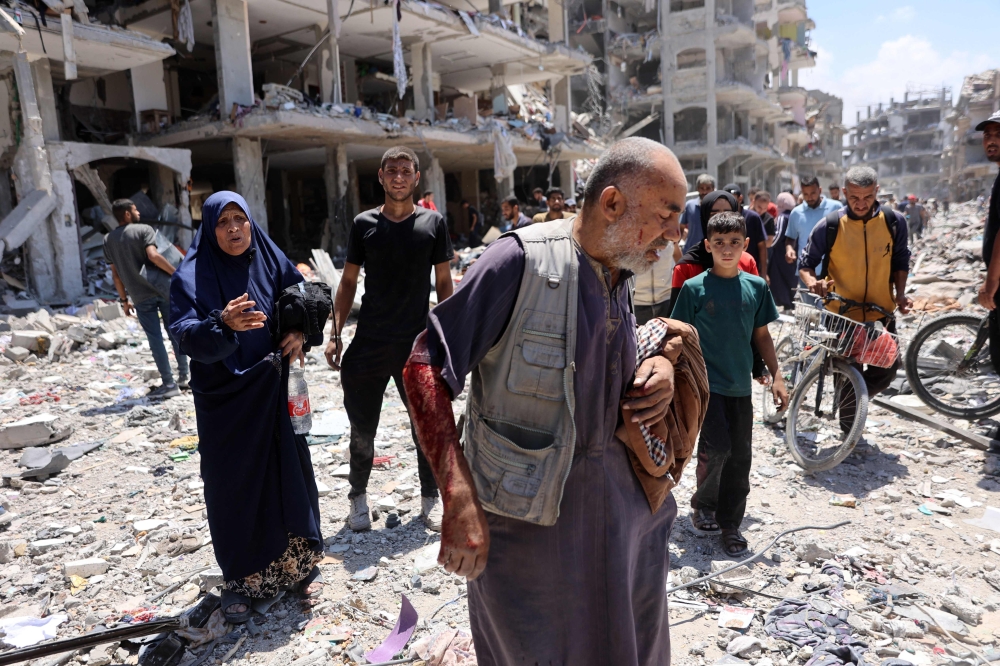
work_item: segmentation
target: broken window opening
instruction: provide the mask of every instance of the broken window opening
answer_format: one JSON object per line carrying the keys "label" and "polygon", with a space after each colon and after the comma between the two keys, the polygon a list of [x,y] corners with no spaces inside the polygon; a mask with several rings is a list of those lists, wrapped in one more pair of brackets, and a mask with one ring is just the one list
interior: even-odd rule
{"label": "broken window opening", "polygon": [[701,8],[705,6],[704,0],[672,0],[670,6],[671,13],[681,12],[684,11]]}
{"label": "broken window opening", "polygon": [[703,107],[691,107],[682,110],[674,114],[674,133],[676,142],[689,141],[707,141],[707,110]]}

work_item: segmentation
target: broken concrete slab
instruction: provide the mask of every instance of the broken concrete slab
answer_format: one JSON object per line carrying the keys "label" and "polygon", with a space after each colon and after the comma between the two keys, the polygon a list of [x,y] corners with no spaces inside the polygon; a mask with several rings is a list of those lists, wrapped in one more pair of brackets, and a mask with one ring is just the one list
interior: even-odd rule
{"label": "broken concrete slab", "polygon": [[941,633],[935,622],[950,633],[965,636],[969,635],[969,628],[956,616],[948,612],[932,608],[926,608],[926,613],[914,606],[904,606],[898,605],[893,607],[893,611],[901,617],[923,621],[930,625],[932,632]]}
{"label": "broken concrete slab", "polygon": [[27,359],[31,352],[27,349],[23,347],[9,346],[4,351],[4,356],[13,361],[19,363]]}
{"label": "broken concrete slab", "polygon": [[0,449],[14,449],[48,444],[63,440],[69,436],[73,431],[72,427],[61,428],[57,426],[57,417],[51,414],[45,413],[25,418],[0,428]]}
{"label": "broken concrete slab", "polygon": [[90,558],[86,559],[67,562],[63,565],[63,573],[66,578],[74,575],[83,578],[88,578],[92,576],[106,573],[110,567],[110,563],[100,558]]}

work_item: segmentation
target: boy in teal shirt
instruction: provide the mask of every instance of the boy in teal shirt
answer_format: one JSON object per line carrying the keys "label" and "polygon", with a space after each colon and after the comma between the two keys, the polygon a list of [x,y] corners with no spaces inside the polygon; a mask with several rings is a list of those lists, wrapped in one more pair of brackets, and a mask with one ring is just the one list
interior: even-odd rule
{"label": "boy in teal shirt", "polygon": [[691,522],[696,531],[706,534],[721,534],[726,555],[737,557],[747,553],[747,541],[738,530],[745,514],[752,457],[753,408],[751,395],[753,355],[750,341],[755,343],[773,378],[771,389],[774,400],[780,411],[787,405],[788,394],[778,368],[774,347],[767,325],[779,317],[767,284],[762,278],[740,271],[737,264],[748,243],[744,218],[738,213],[719,213],[709,220],[705,244],[713,259],[710,269],[686,281],[680,291],[671,317],[696,326],[707,368],[711,395],[698,446],[697,489],[692,498]]}

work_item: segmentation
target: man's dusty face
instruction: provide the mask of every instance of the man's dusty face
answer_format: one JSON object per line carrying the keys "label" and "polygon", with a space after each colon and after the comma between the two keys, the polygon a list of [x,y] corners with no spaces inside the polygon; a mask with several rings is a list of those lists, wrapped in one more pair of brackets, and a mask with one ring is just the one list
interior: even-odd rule
{"label": "man's dusty face", "polygon": [[550,211],[554,213],[562,212],[564,208],[564,198],[562,194],[554,193],[547,198],[547,204]]}
{"label": "man's dusty face", "polygon": [[1000,162],[1000,124],[996,123],[989,123],[983,131],[983,145],[987,159],[992,162]]}
{"label": "man's dusty face", "polygon": [[603,240],[604,251],[616,267],[638,274],[646,273],[660,260],[662,253],[670,243],[680,241],[679,218],[685,204],[687,185],[682,172],[676,164],[664,156],[659,156],[654,167],[645,178],[639,177],[637,183],[624,194],[627,204],[624,214],[606,229]]}
{"label": "man's dusty face", "polygon": [[697,185],[697,191],[699,196],[699,200],[701,200],[710,193],[714,190],[714,185],[710,183],[704,183]]}
{"label": "man's dusty face", "polygon": [[836,186],[831,186],[829,189],[829,194],[830,198],[835,200],[839,200],[841,196],[841,189]]}
{"label": "man's dusty face", "polygon": [[866,187],[861,187],[848,183],[845,188],[845,193],[848,206],[853,214],[858,217],[865,217],[872,209],[876,200],[879,187],[877,184]]}
{"label": "man's dusty face", "polygon": [[502,213],[505,219],[509,221],[513,221],[517,219],[520,208],[512,206],[506,202],[502,202],[501,207]]}
{"label": "man's dusty face", "polygon": [[382,184],[387,196],[394,201],[401,202],[408,199],[412,199],[418,185],[420,175],[412,161],[405,159],[390,159],[378,173],[379,182]]}
{"label": "man's dusty face", "polygon": [[815,208],[820,204],[822,193],[819,185],[802,186],[802,194],[804,202],[811,208]]}
{"label": "man's dusty face", "polygon": [[756,197],[753,203],[752,208],[758,215],[762,215],[767,212],[768,206],[770,202],[769,198],[763,197]]}

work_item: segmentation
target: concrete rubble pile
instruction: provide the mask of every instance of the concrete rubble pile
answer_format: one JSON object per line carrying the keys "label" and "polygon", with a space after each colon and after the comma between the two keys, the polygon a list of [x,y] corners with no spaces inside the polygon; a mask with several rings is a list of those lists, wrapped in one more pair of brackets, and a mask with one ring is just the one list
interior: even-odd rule
{"label": "concrete rubble pile", "polygon": [[[159,381],[146,341],[134,318],[109,315],[116,303],[78,309],[74,315],[39,310],[24,317],[3,316],[0,349],[12,355],[13,344],[33,346],[19,362],[0,357],[3,380],[0,396],[0,562],[0,618],[54,618],[56,639],[177,614],[205,602],[208,593],[220,594],[221,575],[214,558],[199,471],[198,440],[191,392],[159,403],[144,397]],[[371,532],[356,534],[347,529],[348,425],[337,374],[329,369],[320,349],[309,352],[306,370],[315,423],[309,441],[318,484],[327,558],[322,565],[327,585],[313,604],[287,595],[251,624],[237,627],[216,623],[221,637],[200,643],[186,638],[170,638],[175,656],[160,665],[191,664],[201,655],[222,659],[239,640],[243,656],[227,662],[248,665],[279,651],[284,661],[346,663],[378,645],[392,630],[404,593],[422,618],[412,641],[467,623],[464,580],[446,573],[437,565],[437,538],[420,521],[420,491],[406,411],[393,384],[387,391],[376,443],[376,459],[368,493],[375,525]],[[83,651],[77,659],[89,664],[138,663],[140,642],[111,643]],[[15,634],[0,635],[0,650],[8,649]],[[116,341],[106,349],[100,345],[106,334]],[[343,333],[348,340],[354,335],[350,324]]]}
{"label": "concrete rubble pile", "polygon": [[916,239],[912,244],[911,274],[908,283],[912,288],[907,291],[914,301],[914,310],[929,313],[962,309],[975,304],[976,296],[984,276],[982,258],[982,237],[985,221],[985,209],[980,210],[978,204],[971,202],[951,206],[947,217],[941,212],[933,219],[921,238]]}

